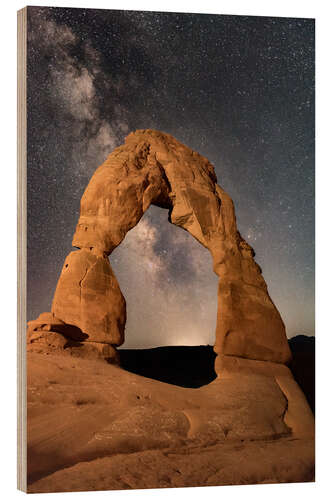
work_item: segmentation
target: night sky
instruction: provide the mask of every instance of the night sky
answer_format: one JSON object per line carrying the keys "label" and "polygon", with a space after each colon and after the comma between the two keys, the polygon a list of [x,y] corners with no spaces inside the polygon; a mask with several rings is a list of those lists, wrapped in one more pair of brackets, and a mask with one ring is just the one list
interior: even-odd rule
{"label": "night sky", "polygon": [[[219,183],[234,199],[239,230],[254,248],[271,296],[280,311],[290,337],[299,334],[314,335],[314,20],[304,19],[138,12],[105,10],[29,7],[28,14],[28,321],[49,309],[65,256],[72,250],[71,242],[79,214],[80,198],[93,172],[132,129],[152,128],[166,132],[208,158],[214,166]],[[210,253],[184,230],[167,223],[167,210],[152,207],[109,258],[127,302],[126,347],[139,347],[176,344],[213,344],[215,338],[217,278],[212,270]]]}

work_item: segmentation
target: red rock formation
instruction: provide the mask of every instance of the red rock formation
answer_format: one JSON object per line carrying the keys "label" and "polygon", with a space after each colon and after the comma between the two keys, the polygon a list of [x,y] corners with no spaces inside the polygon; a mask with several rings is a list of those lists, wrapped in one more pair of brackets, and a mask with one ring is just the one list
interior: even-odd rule
{"label": "red rock formation", "polygon": [[82,197],[80,216],[73,239],[73,246],[80,248],[67,257],[58,283],[51,310],[57,318],[82,330],[88,336],[87,341],[101,342],[117,345],[123,344],[126,314],[124,299],[107,257],[121,242],[129,230],[134,227],[151,204],[168,209],[170,222],[185,229],[211,252],[214,270],[220,278],[218,293],[218,307],[215,350],[218,355],[216,363],[217,372],[221,372],[222,354],[278,363],[289,363],[291,356],[283,322],[267,291],[267,287],[260,268],[255,262],[253,249],[239,234],[232,200],[218,184],[213,167],[208,160],[179,142],[170,135],[152,130],[138,130],[127,137],[124,145],[115,149],[93,175]]}

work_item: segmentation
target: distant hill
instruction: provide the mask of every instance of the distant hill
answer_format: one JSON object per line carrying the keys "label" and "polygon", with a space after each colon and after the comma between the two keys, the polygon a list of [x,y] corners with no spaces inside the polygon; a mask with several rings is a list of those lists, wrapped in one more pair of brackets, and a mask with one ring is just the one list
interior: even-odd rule
{"label": "distant hill", "polygon": [[119,349],[121,365],[124,369],[137,374],[171,384],[187,387],[196,388],[209,383],[216,378],[214,367],[214,362],[216,355],[213,350],[213,347],[208,345],[205,346],[174,346],[160,347],[149,349]]}
{"label": "distant hill", "polygon": [[293,357],[292,363],[290,367],[296,380],[306,396],[312,411],[315,412],[315,337],[309,337],[305,335],[298,335],[288,340]]}

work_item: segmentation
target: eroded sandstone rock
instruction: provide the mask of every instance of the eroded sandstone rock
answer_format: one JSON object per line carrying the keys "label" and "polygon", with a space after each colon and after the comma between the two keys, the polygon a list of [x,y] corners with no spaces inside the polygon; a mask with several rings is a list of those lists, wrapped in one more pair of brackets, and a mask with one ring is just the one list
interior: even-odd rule
{"label": "eroded sandstone rock", "polygon": [[59,354],[83,359],[96,360],[104,360],[112,364],[120,364],[119,354],[113,345],[105,343],[79,341],[75,341],[58,332],[46,330],[37,330],[29,334],[27,348],[27,353],[50,354]]}
{"label": "eroded sandstone rock", "polygon": [[124,331],[126,319],[126,304],[107,257],[97,253],[96,249],[83,249],[72,252],[67,256],[55,293],[52,306],[52,312],[63,320],[66,324],[78,327],[86,337],[85,341],[90,341],[115,345],[121,345],[124,341]]}
{"label": "eroded sandstone rock", "polygon": [[[74,325],[88,336],[87,340],[119,345],[123,342],[126,316],[125,302],[107,257],[121,242],[129,230],[134,227],[151,204],[168,209],[170,222],[184,228],[211,252],[214,270],[220,278],[218,293],[218,307],[215,350],[218,354],[279,363],[288,363],[291,357],[283,322],[267,291],[267,287],[260,268],[255,262],[253,249],[238,232],[233,202],[228,194],[218,185],[214,169],[207,159],[187,147],[168,134],[152,130],[139,130],[127,136],[125,144],[115,149],[93,175],[83,195],[81,202],[80,216],[73,239],[73,245],[81,250],[70,253],[66,260],[56,290],[51,311],[66,324]],[[217,358],[216,368],[218,373],[219,362]]]}
{"label": "eroded sandstone rock", "polygon": [[37,339],[41,334],[46,334],[46,332],[55,332],[63,335],[67,338],[77,341],[85,340],[88,336],[82,332],[79,328],[71,324],[67,324],[63,321],[56,317],[54,313],[49,312],[41,313],[37,319],[28,322],[27,339],[29,343],[31,338]]}

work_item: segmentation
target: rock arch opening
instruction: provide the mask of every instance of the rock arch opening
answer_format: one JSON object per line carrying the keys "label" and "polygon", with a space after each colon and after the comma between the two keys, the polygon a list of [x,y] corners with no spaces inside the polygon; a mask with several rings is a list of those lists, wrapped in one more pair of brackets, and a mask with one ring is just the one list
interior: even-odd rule
{"label": "rock arch opening", "polygon": [[151,206],[136,226],[128,232],[124,240],[110,256],[110,262],[126,300],[127,313],[124,348],[148,348],[174,345],[178,346],[182,345],[215,344],[218,278],[212,270],[211,258],[209,252],[185,231],[169,223],[166,210]]}
{"label": "rock arch opening", "polygon": [[[86,337],[85,343],[110,359],[119,360],[116,349],[123,344],[126,319],[126,302],[108,258],[130,230],[136,226],[151,204],[169,210],[169,221],[183,228],[208,250],[212,257],[212,267],[218,279],[216,332],[214,349],[216,354],[215,369],[218,376],[223,373],[225,366],[238,366],[241,360],[247,360],[252,368],[263,362],[288,363],[291,357],[283,322],[267,291],[267,286],[260,270],[254,259],[254,251],[238,232],[233,202],[227,193],[218,185],[214,169],[208,160],[167,134],[152,130],[139,130],[129,135],[123,145],[115,149],[93,175],[81,199],[80,216],[72,243],[78,250],[70,253],[67,257],[57,285],[47,327],[52,328],[51,324],[73,326],[81,330]],[[39,329],[41,321],[35,320],[30,328]]]}
{"label": "rock arch opening", "polygon": [[198,387],[208,383],[216,377],[214,366],[215,355],[213,348],[215,341],[218,278],[212,270],[211,254],[187,232],[168,222],[167,210],[151,206],[136,226],[128,232],[124,240],[110,256],[110,264],[116,275],[122,292],[126,298],[127,317],[125,331],[125,342],[118,350],[122,367],[134,373],[165,382],[186,387]]}

